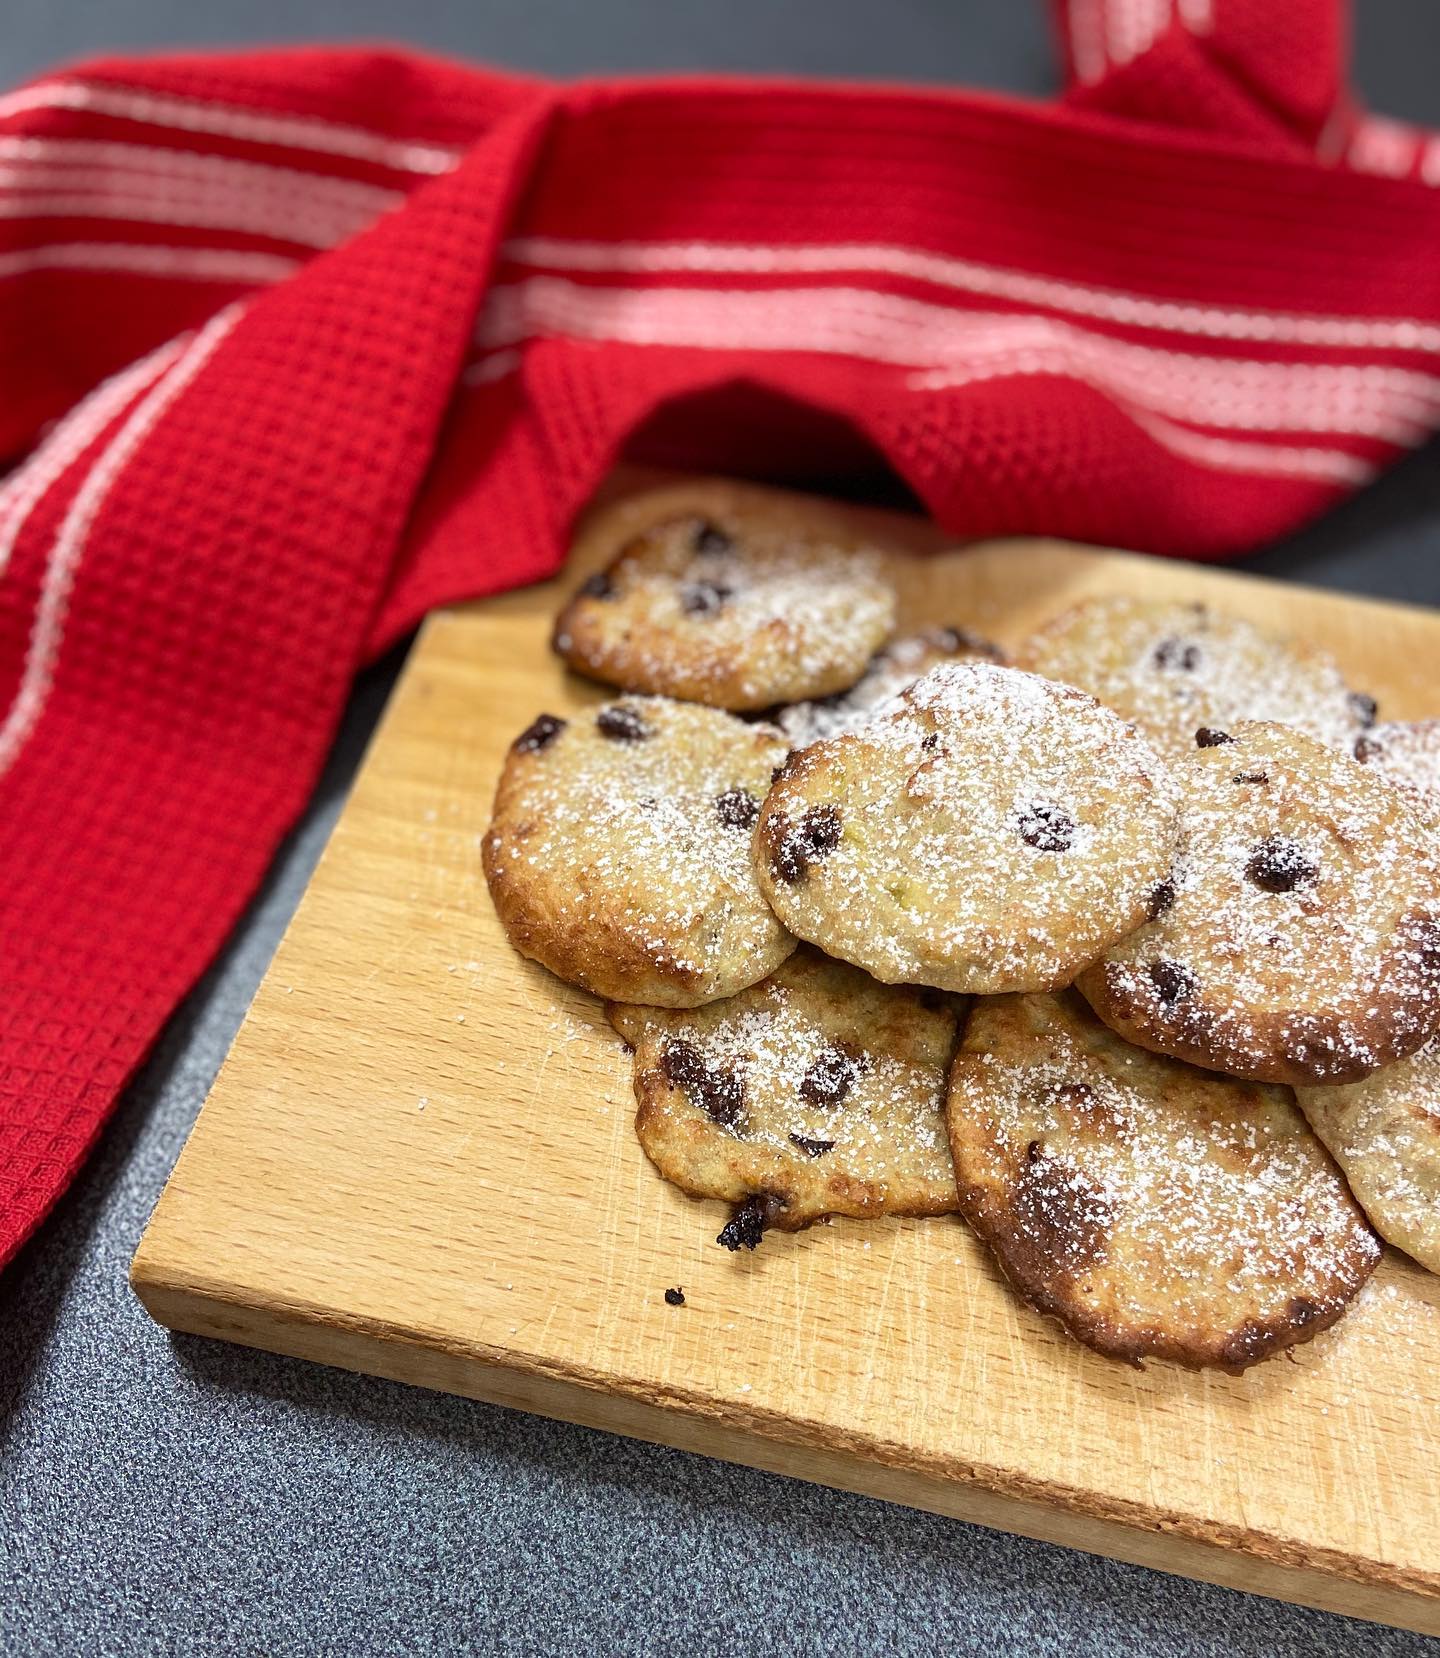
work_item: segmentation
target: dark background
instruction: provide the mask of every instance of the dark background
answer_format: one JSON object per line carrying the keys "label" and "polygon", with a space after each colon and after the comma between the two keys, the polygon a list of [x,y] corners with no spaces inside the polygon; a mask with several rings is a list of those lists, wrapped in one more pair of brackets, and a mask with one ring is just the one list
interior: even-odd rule
{"label": "dark background", "polygon": [[[74,1190],[0,1284],[0,1654],[382,1654],[394,1652],[961,1653],[1054,1655],[1413,1658],[1435,1647],[1417,1637],[1347,1622],[576,1428],[157,1330],[134,1303],[124,1276],[141,1229],[325,840],[398,666],[398,655],[363,678],[316,802],[224,956],[172,1023]],[[1040,0],[731,0],[539,0],[485,5],[456,0],[190,0],[0,0],[0,86],[79,55],[218,42],[385,38],[559,75],[656,68],[712,68],[965,83],[1045,95],[1056,81]],[[1440,603],[1440,451],[1433,445],[1324,522],[1250,561],[1251,567],[1322,583]],[[1440,126],[1440,0],[1358,0],[1357,82],[1374,108]]]}

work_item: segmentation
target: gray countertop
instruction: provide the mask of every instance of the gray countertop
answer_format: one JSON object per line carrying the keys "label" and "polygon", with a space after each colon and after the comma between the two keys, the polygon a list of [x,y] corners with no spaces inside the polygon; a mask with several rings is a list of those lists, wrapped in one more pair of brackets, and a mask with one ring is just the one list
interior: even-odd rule
{"label": "gray countertop", "polygon": [[[1420,1654],[1424,1641],[541,1419],[159,1331],[130,1296],[125,1273],[139,1234],[325,840],[398,665],[393,657],[361,681],[318,798],[223,957],[171,1024],[78,1184],[0,1284],[0,1653],[360,1654],[419,1651],[763,1653],[800,1651],[1156,1655]],[[300,21],[285,0],[107,0],[10,0],[0,48],[0,81],[11,82],[67,55],[183,41],[386,36],[553,72],[692,65],[953,80],[1043,92],[1054,75],[1035,4],[968,0],[800,0],[701,6],[682,0],[572,0],[484,6],[448,0],[313,0]],[[1329,520],[1249,564],[1285,577],[1440,604],[1440,448],[1432,447]],[[1439,121],[1440,9],[1430,0],[1364,0],[1359,46],[1361,84],[1377,107]]]}

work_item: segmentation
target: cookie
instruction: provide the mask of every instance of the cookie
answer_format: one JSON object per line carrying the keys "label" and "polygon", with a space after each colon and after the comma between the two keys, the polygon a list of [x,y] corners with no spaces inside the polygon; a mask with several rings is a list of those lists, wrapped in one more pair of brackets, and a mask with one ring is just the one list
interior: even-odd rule
{"label": "cookie", "polygon": [[659,1172],[692,1196],[721,1199],[737,1206],[718,1241],[733,1249],[755,1246],[766,1227],[795,1231],[824,1216],[934,1215],[954,1211],[956,1195],[942,1111],[947,1067],[956,1036],[956,1006],[950,998],[880,985],[855,969],[802,948],[762,984],[690,1013],[611,1004],[606,1010],[614,1026],[633,1046],[638,1138]]}
{"label": "cookie", "polygon": [[1082,602],[1041,628],[1016,654],[1020,667],[1081,687],[1134,723],[1164,758],[1187,758],[1199,728],[1230,729],[1243,720],[1266,720],[1290,725],[1348,754],[1359,734],[1376,717],[1374,700],[1350,690],[1335,662],[1320,649],[1274,639],[1239,618],[1224,616],[1203,605],[1108,596]]}
{"label": "cookie", "polygon": [[968,660],[1004,661],[1003,654],[997,646],[965,629],[947,626],[930,629],[893,641],[874,656],[861,679],[847,691],[826,698],[792,704],[777,711],[774,718],[795,748],[857,730],[881,707],[941,662]]}
{"label": "cookie", "polygon": [[786,742],[773,727],[743,722],[715,709],[658,698],[630,698],[566,720],[543,714],[511,745],[497,790],[491,826],[483,841],[483,863],[496,908],[514,947],[565,979],[606,997],[686,1008],[733,993],[767,976],[789,955],[796,942],[774,917],[757,888],[749,852],[752,828],[773,769],[786,756]]}
{"label": "cookie", "polygon": [[1236,1372],[1335,1323],[1372,1272],[1381,1251],[1341,1178],[1284,1088],[1237,1081],[1135,1049],[1102,1025],[1074,991],[1058,995],[1009,996],[977,1003],[952,1068],[946,1111],[962,1210],[1023,1298],[1102,1354],[1137,1365],[1151,1357]]}
{"label": "cookie", "polygon": [[1080,691],[994,664],[975,662],[936,667],[863,728],[793,753],[763,804],[754,845],[760,886],[786,927],[886,982],[917,982],[965,994],[1057,988],[1145,919],[1151,893],[1173,861],[1175,815],[1150,749],[1120,718]]}
{"label": "cookie", "polygon": [[1356,1198],[1381,1236],[1431,1271],[1440,1274],[1440,1042],[1433,1041],[1415,1055],[1352,1085],[1301,1088],[1296,1092],[1310,1125],[1340,1165]]}
{"label": "cookie", "polygon": [[1440,830],[1440,719],[1418,722],[1389,722],[1373,726],[1358,737],[1354,746],[1355,758],[1407,793],[1416,811],[1432,829]]}
{"label": "cookie", "polygon": [[560,614],[553,630],[553,648],[573,669],[626,690],[659,693],[738,711],[757,711],[781,703],[830,695],[853,686],[895,626],[895,593],[878,555],[767,527],[760,521],[724,524],[708,518],[681,516],[661,521],[632,539],[606,568],[586,580]]}
{"label": "cookie", "polygon": [[1190,758],[1173,769],[1181,803],[1180,844],[1175,870],[1154,892],[1151,921],[1079,978],[1079,986],[1104,1021],[1141,1046],[1245,1078],[1294,1084],[1353,1081],[1422,1047],[1440,1023],[1440,888],[1424,828],[1399,790],[1309,736],[1271,723],[1241,723],[1231,733],[1206,729]]}

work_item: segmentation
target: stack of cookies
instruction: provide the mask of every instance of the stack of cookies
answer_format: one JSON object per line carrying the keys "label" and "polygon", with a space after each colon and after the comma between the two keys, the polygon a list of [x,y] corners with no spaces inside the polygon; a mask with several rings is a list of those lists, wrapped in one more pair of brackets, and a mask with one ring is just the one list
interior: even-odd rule
{"label": "stack of cookies", "polygon": [[718,1242],[736,1250],[831,1215],[964,1215],[1022,1296],[1094,1348],[1133,1363],[1149,1356],[1237,1371],[1334,1323],[1375,1268],[1381,1235],[1440,1271],[1440,997],[1440,725],[1377,725],[1374,701],[1348,687],[1334,662],[1199,607],[1103,598],[1070,609],[1025,644],[1016,662],[957,626],[895,638],[896,594],[883,556],[755,522],[678,516],[651,525],[581,587],[556,621],[553,646],[571,667],[628,693],[582,719],[541,714],[511,745],[483,852],[493,902],[517,949],[607,1000],[611,1022],[633,1050],[640,1144],[662,1174],[690,1193],[733,1205]]}

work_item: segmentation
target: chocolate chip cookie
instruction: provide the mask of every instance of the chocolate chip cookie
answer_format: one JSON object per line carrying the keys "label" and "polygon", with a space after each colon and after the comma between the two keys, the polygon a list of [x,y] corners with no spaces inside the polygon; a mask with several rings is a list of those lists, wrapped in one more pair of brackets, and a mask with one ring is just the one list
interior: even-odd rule
{"label": "chocolate chip cookie", "polygon": [[1440,1042],[1433,1041],[1415,1055],[1352,1085],[1298,1088],[1297,1095],[1311,1126],[1336,1159],[1374,1228],[1387,1240],[1433,1272],[1440,1273]]}
{"label": "chocolate chip cookie", "polygon": [[1440,888],[1425,829],[1399,790],[1311,737],[1272,723],[1241,723],[1230,732],[1206,729],[1190,758],[1173,769],[1181,803],[1180,846],[1175,868],[1151,895],[1151,922],[1111,950],[1078,980],[1081,989],[1105,1022],[1143,1047],[1248,1079],[1296,1084],[1353,1081],[1422,1047],[1440,1024]]}
{"label": "chocolate chip cookie", "polygon": [[764,710],[777,704],[830,695],[853,686],[895,626],[895,593],[879,555],[768,527],[760,521],[733,524],[687,515],[660,521],[631,540],[605,569],[587,579],[557,618],[552,640],[555,651],[575,670],[627,690],[661,693],[737,711]]}
{"label": "chocolate chip cookie", "polygon": [[749,853],[752,829],[773,769],[788,751],[778,730],[694,704],[636,696],[566,720],[543,714],[510,746],[483,849],[484,868],[497,911],[514,946],[561,977],[603,996],[664,1006],[692,1006],[734,993],[771,973],[796,945],[759,894]]}
{"label": "chocolate chip cookie", "polygon": [[946,1069],[956,1040],[957,1006],[954,998],[879,985],[865,974],[802,947],[764,983],[689,1013],[611,1004],[606,1009],[614,1028],[633,1046],[638,1138],[660,1173],[692,1196],[722,1199],[737,1206],[719,1241],[731,1248],[754,1247],[765,1228],[795,1231],[823,1216],[933,1215],[954,1211],[956,1195],[943,1114]]}
{"label": "chocolate chip cookie", "polygon": [[1379,1247],[1334,1165],[1308,1129],[1288,1089],[1232,1080],[1133,1048],[1101,1024],[1073,991],[1057,996],[1007,996],[977,1003],[951,1070],[947,1115],[962,1210],[1022,1297],[1096,1351],[1137,1365],[1148,1356],[1235,1372],[1313,1335],[1339,1318],[1377,1264]]}
{"label": "chocolate chip cookie", "polygon": [[946,661],[985,660],[1002,663],[1004,657],[998,646],[966,629],[946,626],[929,629],[893,641],[874,656],[861,679],[849,690],[827,698],[792,704],[777,711],[774,719],[796,749],[861,728],[881,706],[897,696],[934,667]]}
{"label": "chocolate chip cookie", "polygon": [[1204,605],[1120,597],[1091,598],[1063,613],[1037,632],[1016,655],[1020,667],[1083,688],[1136,725],[1164,758],[1186,758],[1200,728],[1228,730],[1243,720],[1266,720],[1290,725],[1347,754],[1376,713],[1373,699],[1350,690],[1333,659],[1317,648],[1271,638],[1241,619],[1216,613]]}
{"label": "chocolate chip cookie", "polygon": [[1169,871],[1174,853],[1175,812],[1152,752],[1130,727],[1084,692],[1001,666],[978,662],[936,667],[863,728],[793,753],[764,801],[754,846],[759,884],[786,927],[888,983],[914,982],[979,994],[1060,986],[1145,919],[1152,892]]}

